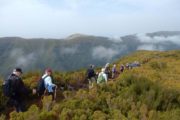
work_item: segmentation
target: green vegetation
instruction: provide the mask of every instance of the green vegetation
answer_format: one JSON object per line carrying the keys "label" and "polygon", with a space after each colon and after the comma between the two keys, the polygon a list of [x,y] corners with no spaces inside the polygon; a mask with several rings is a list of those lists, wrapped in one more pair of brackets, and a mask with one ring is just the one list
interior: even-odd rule
{"label": "green vegetation", "polygon": [[[46,96],[43,100],[42,107],[37,104],[37,98],[33,95],[34,99],[29,99],[28,102],[29,109],[23,113],[18,113],[14,111],[10,113],[10,120],[78,120],[178,120],[180,117],[180,51],[155,52],[142,51],[138,51],[115,62],[119,68],[121,64],[129,63],[134,61],[138,61],[142,63],[141,67],[134,68],[129,70],[125,70],[125,72],[121,74],[115,79],[113,81],[111,80],[106,84],[96,85],[91,89],[82,88],[81,85],[85,83],[85,70],[75,71],[77,72],[62,73],[56,72],[54,73],[55,83],[59,86],[65,85],[65,90],[58,89],[58,98],[56,102],[51,102],[50,97]],[[40,76],[40,72],[36,72],[32,73],[26,73],[23,77],[25,84],[31,88],[35,87]],[[5,100],[2,96],[0,99],[0,106],[3,108]],[[68,90],[68,85],[72,85],[75,89],[72,91]],[[5,114],[1,114],[0,120],[5,120]],[[0,91],[0,96],[2,94]]]}

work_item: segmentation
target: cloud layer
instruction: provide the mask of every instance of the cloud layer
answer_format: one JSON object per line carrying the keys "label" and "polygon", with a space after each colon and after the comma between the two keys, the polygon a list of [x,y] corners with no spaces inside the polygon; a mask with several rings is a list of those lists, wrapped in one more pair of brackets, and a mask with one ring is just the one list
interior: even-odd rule
{"label": "cloud layer", "polygon": [[13,49],[10,54],[10,56],[14,61],[15,59],[14,64],[15,66],[26,67],[27,67],[33,63],[34,60],[35,62],[36,58],[36,54],[33,53],[25,54],[22,49],[16,48],[17,49]]}
{"label": "cloud layer", "polygon": [[167,37],[161,36],[156,36],[152,37],[148,36],[145,34],[137,34],[138,41],[139,39],[141,43],[140,47],[139,45],[137,49],[138,50],[163,50],[168,49],[163,47],[166,47],[160,44],[164,44],[166,42],[171,42],[173,44],[180,46],[180,35],[168,36]]}
{"label": "cloud layer", "polygon": [[114,49],[110,48],[106,48],[102,46],[99,46],[95,47],[92,51],[92,56],[95,60],[96,59],[102,60],[100,59],[110,60],[116,55],[118,54],[118,51]]}
{"label": "cloud layer", "polygon": [[174,43],[180,45],[180,35],[168,36],[167,37],[161,36],[156,36],[152,37],[148,36],[145,34],[137,34],[138,39],[142,42],[147,43],[157,43],[167,41],[173,42]]}
{"label": "cloud layer", "polygon": [[180,7],[180,0],[152,0],[148,1],[140,0],[80,0],[0,0],[0,29],[1,37],[6,36],[13,36],[28,37],[32,38],[37,37],[60,38],[65,37],[71,34],[75,33],[79,33],[95,35],[108,36],[120,36],[129,34],[134,33],[144,33],[157,31],[162,30],[180,30],[180,17],[179,13]]}

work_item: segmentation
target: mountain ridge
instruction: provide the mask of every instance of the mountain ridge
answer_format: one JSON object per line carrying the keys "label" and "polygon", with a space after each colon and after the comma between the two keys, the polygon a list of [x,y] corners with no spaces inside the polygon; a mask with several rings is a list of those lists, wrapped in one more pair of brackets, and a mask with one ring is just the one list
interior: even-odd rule
{"label": "mountain ridge", "polygon": [[[17,39],[31,39],[29,40],[34,39],[40,39],[51,40],[49,39],[57,40],[68,39],[68,38],[72,39],[80,37],[97,37],[112,38],[110,37],[104,36],[94,35],[79,33],[73,33],[75,34],[70,34],[70,35],[64,38],[52,38],[54,37],[50,38],[45,38],[41,37],[33,38],[29,38],[17,36],[12,36],[0,37],[0,38],[7,39],[12,39],[10,38]],[[153,35],[156,36],[161,36],[165,35],[167,38],[167,36],[180,35],[180,31],[156,31],[158,32],[145,33],[146,35],[153,36]],[[133,34],[132,34],[121,36],[118,37],[121,38],[119,37],[133,36],[137,34],[137,33]]]}
{"label": "mountain ridge", "polygon": [[[74,39],[68,39],[70,40],[62,39],[53,39],[49,38],[45,39],[41,39],[35,38],[27,39],[19,37],[6,37],[0,38],[0,59],[1,57],[0,64],[2,65],[0,69],[2,75],[7,75],[9,71],[10,71],[15,67],[22,67],[26,71],[32,71],[37,69],[38,67],[41,71],[47,67],[50,67],[55,70],[68,71],[80,69],[86,67],[90,64],[94,64],[97,66],[103,66],[108,62],[112,62],[125,55],[129,53],[133,52],[137,50],[158,50],[162,51],[169,50],[175,50],[180,49],[180,36],[178,31],[176,36],[169,31],[169,32],[163,32],[163,34],[167,33],[167,37],[153,37],[155,38],[150,37],[145,34],[141,35],[128,35],[113,39],[106,37],[87,35],[75,34]],[[155,32],[155,36],[158,32]]]}

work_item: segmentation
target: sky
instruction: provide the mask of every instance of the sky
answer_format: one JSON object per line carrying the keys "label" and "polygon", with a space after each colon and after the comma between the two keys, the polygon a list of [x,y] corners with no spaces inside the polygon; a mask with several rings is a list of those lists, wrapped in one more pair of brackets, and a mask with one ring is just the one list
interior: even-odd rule
{"label": "sky", "polygon": [[141,33],[147,33],[159,31],[180,31],[180,0],[120,0],[0,0],[0,37],[17,36],[27,38],[65,38],[70,35],[78,33],[90,35],[102,36],[111,37],[115,37],[132,34]]}

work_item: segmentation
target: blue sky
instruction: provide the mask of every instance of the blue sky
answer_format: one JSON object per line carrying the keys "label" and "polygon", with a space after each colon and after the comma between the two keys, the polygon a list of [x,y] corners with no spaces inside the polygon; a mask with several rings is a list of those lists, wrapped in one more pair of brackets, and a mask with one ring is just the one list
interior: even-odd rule
{"label": "blue sky", "polygon": [[18,36],[28,38],[63,38],[75,33],[79,33],[91,35],[103,36],[114,37],[137,33],[143,33],[159,31],[165,30],[166,31],[180,31],[180,0],[148,0],[150,1],[142,0],[0,0],[0,37],[11,36]]}

